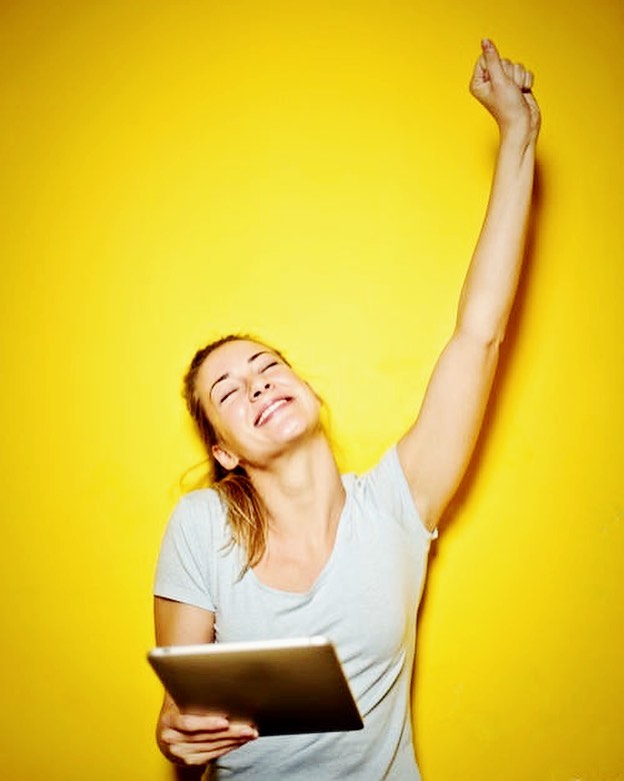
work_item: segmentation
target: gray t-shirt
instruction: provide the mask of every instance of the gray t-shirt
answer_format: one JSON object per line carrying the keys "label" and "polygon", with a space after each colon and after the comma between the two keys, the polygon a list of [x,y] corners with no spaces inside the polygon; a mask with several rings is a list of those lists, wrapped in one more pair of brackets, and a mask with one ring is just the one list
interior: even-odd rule
{"label": "gray t-shirt", "polygon": [[365,724],[363,731],[263,737],[218,759],[211,777],[241,781],[329,781],[336,779],[415,781],[420,778],[413,751],[410,712],[410,685],[415,645],[417,611],[422,591],[431,537],[419,518],[397,456],[393,447],[373,469],[359,477],[349,473],[341,477],[347,494],[332,554],[309,593],[288,593],[262,584],[251,569],[239,580],[243,560],[239,549],[227,546],[230,536],[220,497],[209,488],[184,495],[173,512],[163,540],[155,581],[155,594],[215,612],[216,642],[285,638],[324,635],[334,642]]}

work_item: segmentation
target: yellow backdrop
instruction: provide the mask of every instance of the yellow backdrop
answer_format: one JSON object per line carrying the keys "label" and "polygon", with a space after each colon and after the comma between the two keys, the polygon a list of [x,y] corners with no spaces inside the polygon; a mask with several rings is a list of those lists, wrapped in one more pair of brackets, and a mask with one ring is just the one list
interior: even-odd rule
{"label": "yellow backdrop", "polygon": [[161,691],[143,656],[152,643],[150,587],[159,541],[183,471],[201,458],[179,396],[181,373],[197,345],[230,330],[252,331],[283,349],[328,401],[342,468],[362,470],[402,433],[417,411],[429,371],[452,326],[455,303],[485,205],[496,135],[492,123],[465,88],[483,35],[490,35],[505,53],[532,66],[544,115],[534,224],[526,274],[477,462],[436,543],[421,618],[415,691],[416,744],[425,781],[613,781],[624,778],[622,642],[624,638],[623,333],[619,302],[624,286],[622,226],[622,5],[618,0],[432,3],[421,0],[253,0],[164,2],[4,0],[0,12],[2,279],[3,514],[0,571],[2,594],[0,773],[12,781],[167,781],[172,773],[151,738]]}

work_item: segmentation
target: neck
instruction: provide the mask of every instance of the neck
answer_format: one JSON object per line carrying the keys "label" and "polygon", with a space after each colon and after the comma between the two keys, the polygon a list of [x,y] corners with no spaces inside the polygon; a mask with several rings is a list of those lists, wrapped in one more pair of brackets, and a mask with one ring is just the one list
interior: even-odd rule
{"label": "neck", "polygon": [[344,502],[345,494],[336,462],[324,432],[320,433],[281,456],[267,468],[247,467],[249,476],[268,510],[271,535],[306,538],[333,533]]}

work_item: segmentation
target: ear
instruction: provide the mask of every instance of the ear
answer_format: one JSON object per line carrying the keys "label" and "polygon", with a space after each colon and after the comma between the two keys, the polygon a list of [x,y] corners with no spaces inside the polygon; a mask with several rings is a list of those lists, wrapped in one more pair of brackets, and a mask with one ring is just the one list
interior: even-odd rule
{"label": "ear", "polygon": [[239,463],[240,459],[232,453],[219,445],[212,445],[212,453],[214,457],[225,470],[232,471]]}

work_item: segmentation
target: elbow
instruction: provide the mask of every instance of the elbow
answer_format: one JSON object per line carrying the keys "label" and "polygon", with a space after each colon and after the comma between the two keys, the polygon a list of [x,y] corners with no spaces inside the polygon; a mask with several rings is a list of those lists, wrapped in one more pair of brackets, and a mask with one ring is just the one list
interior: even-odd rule
{"label": "elbow", "polygon": [[487,348],[498,349],[504,340],[509,316],[509,311],[507,307],[478,305],[474,302],[465,301],[462,295],[456,323],[456,333],[467,335],[471,340]]}
{"label": "elbow", "polygon": [[456,330],[456,335],[489,353],[498,354],[500,347],[504,340],[506,332],[504,326],[496,326],[490,325],[480,322],[467,322],[463,321],[458,323]]}
{"label": "elbow", "polygon": [[505,329],[501,329],[488,334],[482,336],[482,340],[485,348],[498,352],[505,338]]}

